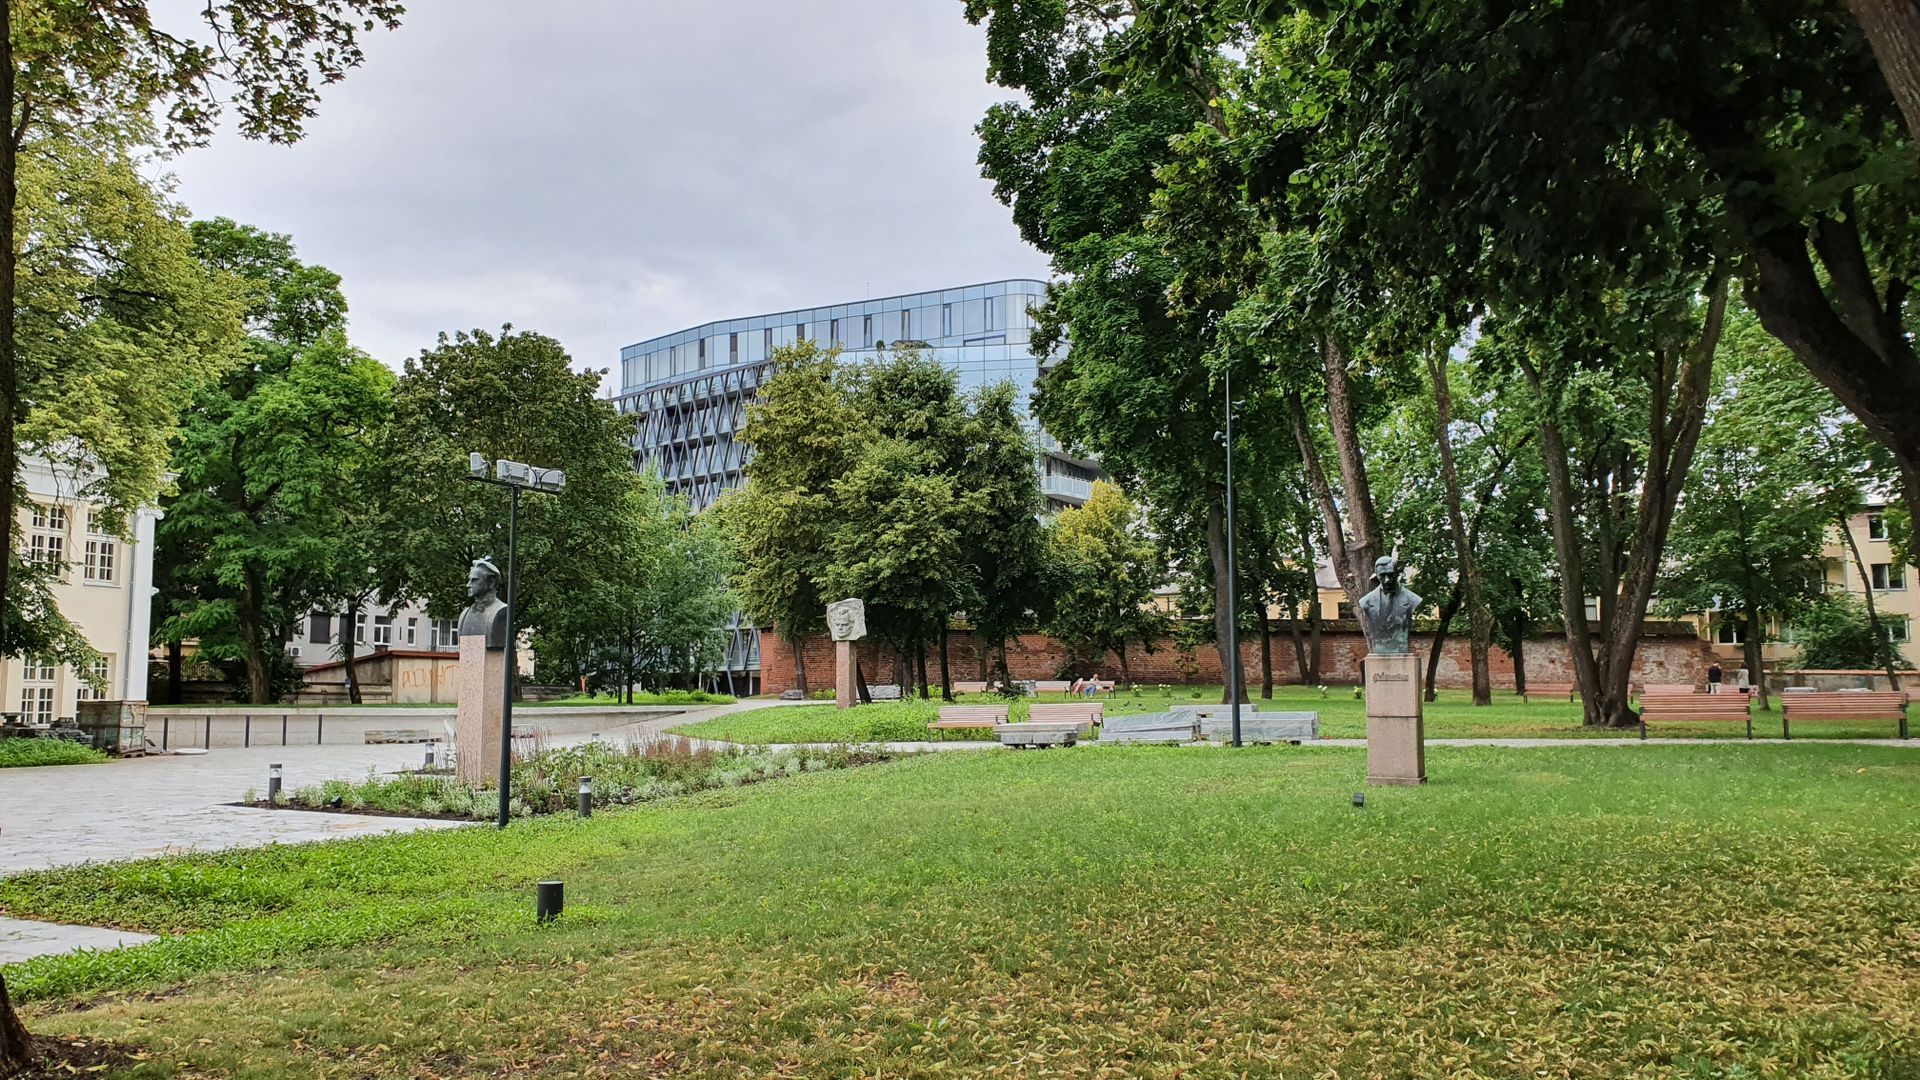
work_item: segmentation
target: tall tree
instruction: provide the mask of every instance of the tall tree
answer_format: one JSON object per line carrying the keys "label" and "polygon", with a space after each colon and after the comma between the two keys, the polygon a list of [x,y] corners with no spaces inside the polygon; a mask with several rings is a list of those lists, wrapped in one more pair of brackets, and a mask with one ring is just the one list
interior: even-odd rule
{"label": "tall tree", "polygon": [[1156,543],[1146,534],[1140,509],[1114,484],[1098,480],[1084,506],[1060,511],[1048,526],[1045,537],[1058,580],[1053,616],[1045,625],[1048,632],[1084,660],[1095,662],[1108,653],[1115,655],[1124,683],[1132,684],[1128,642],[1150,642],[1166,631],[1166,619],[1150,603],[1165,573]]}
{"label": "tall tree", "polygon": [[346,307],[336,274],[298,261],[290,238],[217,219],[194,224],[195,249],[202,261],[247,283],[252,298],[247,319],[251,331],[247,359],[201,387],[185,421],[173,464],[179,484],[156,533],[160,559],[181,594],[159,633],[164,640],[199,639],[206,655],[243,660],[249,701],[266,704],[276,698],[275,674],[286,669],[282,644],[293,626],[344,572],[368,576],[363,553],[342,550],[348,517],[371,492],[353,480],[366,472],[395,384],[389,369],[347,345],[344,331]]}
{"label": "tall tree", "polygon": [[394,396],[393,415],[378,453],[380,482],[395,494],[389,557],[394,575],[439,618],[453,618],[466,604],[464,569],[478,556],[492,556],[504,568],[507,553],[507,495],[495,487],[467,482],[469,453],[565,471],[568,486],[560,495],[531,495],[520,498],[515,596],[518,625],[535,632],[591,598],[595,568],[613,562],[629,520],[619,511],[634,480],[631,443],[635,422],[597,394],[602,371],[576,371],[560,342],[540,334],[506,327],[497,335],[477,330],[441,336],[438,345],[405,362]]}
{"label": "tall tree", "polygon": [[[977,501],[980,513],[963,520],[963,544],[975,595],[965,612],[983,647],[991,650],[999,680],[1008,682],[1005,648],[1006,638],[1042,622],[1051,614],[1054,595],[1047,586],[1045,544],[1040,518],[1045,503],[1032,474],[1038,452],[1009,382],[984,387],[970,395],[959,460],[953,463],[951,471]],[[946,645],[947,626],[941,625],[942,696],[951,701],[951,682]]]}

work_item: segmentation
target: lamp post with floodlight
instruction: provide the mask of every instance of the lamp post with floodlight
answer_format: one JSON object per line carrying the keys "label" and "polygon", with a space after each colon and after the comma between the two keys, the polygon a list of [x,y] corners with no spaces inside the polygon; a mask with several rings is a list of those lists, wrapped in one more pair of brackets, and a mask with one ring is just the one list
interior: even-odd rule
{"label": "lamp post with floodlight", "polygon": [[517,511],[519,494],[524,489],[556,494],[564,491],[566,484],[565,472],[555,469],[543,469],[503,459],[489,464],[482,454],[470,453],[468,480],[505,488],[509,491],[508,546],[504,601],[506,608],[505,672],[499,768],[498,827],[505,828],[509,818],[512,715],[515,680],[517,676],[517,611],[515,595],[517,546]]}

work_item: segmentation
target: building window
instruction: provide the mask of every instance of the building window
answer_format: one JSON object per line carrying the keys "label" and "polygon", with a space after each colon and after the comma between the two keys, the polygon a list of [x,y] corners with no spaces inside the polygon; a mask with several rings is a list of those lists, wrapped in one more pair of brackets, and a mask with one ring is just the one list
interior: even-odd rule
{"label": "building window", "polygon": [[729,364],[737,364],[739,361],[739,334],[736,332],[729,335]]}
{"label": "building window", "polygon": [[457,626],[454,620],[442,619],[431,620],[432,647],[437,650],[454,649],[458,648],[458,637]]}
{"label": "building window", "polygon": [[[84,678],[78,680],[77,700],[108,700],[113,692],[112,682],[113,672],[112,658],[108,656],[100,656],[92,662],[86,675],[101,687],[97,690]],[[82,674],[76,670],[76,675]]]}
{"label": "building window", "polygon": [[55,685],[58,673],[55,665],[43,663],[33,658],[29,658],[24,662],[22,683],[21,710],[24,721],[33,724],[48,725],[52,723],[54,714]]}
{"label": "building window", "polygon": [[117,580],[117,540],[106,530],[103,517],[98,511],[90,511],[88,515],[88,536],[85,541],[84,556],[84,580],[97,583],[110,584]]}
{"label": "building window", "polygon": [[404,631],[404,643],[409,646],[415,646],[418,641],[418,625],[419,621],[417,617],[409,617],[406,621]]}
{"label": "building window", "polygon": [[368,613],[361,612],[356,614],[354,639],[357,644],[365,644],[367,640]]}
{"label": "building window", "polygon": [[942,324],[941,333],[943,337],[950,337],[954,335],[953,320],[953,304],[942,304]]}
{"label": "building window", "polygon": [[62,506],[42,506],[35,504],[32,509],[29,560],[35,564],[53,564],[64,573],[64,549],[67,527],[67,510]]}
{"label": "building window", "polygon": [[1887,591],[1904,590],[1906,586],[1906,569],[1903,565],[1884,563],[1871,564],[1872,588],[1877,591]]}
{"label": "building window", "polygon": [[799,322],[796,328],[796,341],[804,341],[808,340],[807,336],[808,324],[804,322]]}
{"label": "building window", "polygon": [[830,329],[828,339],[829,346],[839,345],[841,342],[840,319],[832,319],[830,322]]}
{"label": "building window", "polygon": [[1887,539],[1884,515],[1875,513],[1866,515],[1867,535],[1869,540],[1883,540]]}
{"label": "building window", "polygon": [[1886,629],[1889,642],[1896,644],[1906,644],[1910,639],[1910,619],[1905,616],[1891,618],[1883,618],[1883,625]]}
{"label": "building window", "polygon": [[994,299],[990,297],[983,300],[983,328],[988,331],[995,330],[995,304]]}
{"label": "building window", "polygon": [[863,316],[863,347],[870,348],[874,345],[873,326],[873,318],[871,315]]}
{"label": "building window", "polygon": [[393,642],[394,619],[391,614],[375,616],[373,623],[373,643],[376,647],[391,646]]}
{"label": "building window", "polygon": [[771,359],[775,349],[774,332],[773,328],[766,328],[763,333],[763,346],[765,355],[762,359]]}
{"label": "building window", "polygon": [[332,615],[315,612],[309,616],[309,638],[312,643],[318,645],[326,645],[331,643]]}
{"label": "building window", "polygon": [[1744,624],[1730,619],[1722,619],[1718,621],[1716,639],[1720,644],[1731,645],[1744,645],[1746,640]]}
{"label": "building window", "polygon": [[900,313],[900,332],[899,336],[901,340],[912,340],[912,315],[911,310],[903,309]]}

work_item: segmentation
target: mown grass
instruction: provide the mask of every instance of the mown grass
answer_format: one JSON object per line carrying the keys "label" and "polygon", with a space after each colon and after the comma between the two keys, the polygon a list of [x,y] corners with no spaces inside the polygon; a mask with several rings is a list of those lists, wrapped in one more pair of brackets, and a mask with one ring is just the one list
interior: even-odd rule
{"label": "mown grass", "polygon": [[21,738],[0,739],[0,768],[96,764],[109,761],[108,755],[90,747],[59,739]]}
{"label": "mown grass", "polygon": [[[515,710],[551,708],[642,706],[705,705],[731,704],[737,700],[734,696],[703,691],[672,690],[659,692],[635,694],[631,702],[605,695],[577,695],[550,701],[522,701],[515,704]],[[187,709],[194,712],[211,711],[340,711],[348,709],[398,709],[451,708],[445,704],[397,702],[380,702],[357,705],[344,704],[286,703],[263,705],[229,702],[214,702],[165,707]]]}
{"label": "mown grass", "polygon": [[[926,725],[936,717],[939,701],[880,702],[843,711],[829,705],[787,706],[735,713],[677,727],[673,732],[692,737],[751,743],[913,741],[935,738],[992,738],[991,731],[930,732]],[[1425,706],[1425,731],[1429,738],[1579,738],[1635,736],[1638,732],[1583,727],[1580,704],[1536,698],[1529,703],[1510,693],[1497,693],[1490,706],[1474,707],[1466,690],[1440,690],[1436,701]],[[1249,707],[1261,710],[1319,712],[1323,738],[1365,737],[1365,704],[1347,687],[1320,688],[1289,686],[1276,688],[1272,700],[1254,698]],[[1108,716],[1164,711],[1175,705],[1219,703],[1222,688],[1174,686],[1121,690],[1100,699]],[[1795,737],[1893,737],[1898,731],[1893,723],[1837,723],[1810,721],[1793,725]],[[1652,724],[1648,738],[1745,737],[1745,726],[1722,722]],[[1754,710],[1755,739],[1780,739],[1781,731],[1777,702],[1773,711]],[[958,695],[962,704],[998,702],[1004,700],[988,695]],[[1028,700],[1071,701],[1067,694],[1049,693]],[[1013,702],[1013,718],[1024,717],[1025,700]]]}
{"label": "mown grass", "polygon": [[[312,1076],[763,1074],[847,1075],[1908,1076],[1920,1069],[1920,971],[1913,914],[1920,902],[1920,754],[1857,745],[1432,750],[1427,788],[1370,790],[1364,810],[1348,802],[1365,766],[1360,750],[1135,748],[1101,752],[946,754],[690,797],[595,817],[96,867],[0,880],[0,902],[11,914],[107,923],[182,935],[124,953],[39,960],[7,971],[40,1030],[125,1040],[147,1055],[137,1075]],[[550,929],[532,924],[532,882],[551,875],[567,881],[568,914]],[[111,989],[80,1011],[62,1002]],[[166,996],[133,993],[186,981]]]}

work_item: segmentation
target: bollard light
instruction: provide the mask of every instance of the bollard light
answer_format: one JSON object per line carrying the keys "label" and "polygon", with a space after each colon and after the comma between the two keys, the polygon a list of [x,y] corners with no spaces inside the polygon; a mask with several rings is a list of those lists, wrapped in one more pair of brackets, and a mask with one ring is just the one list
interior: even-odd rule
{"label": "bollard light", "polygon": [[430,771],[434,769],[435,765],[435,744],[430,742],[426,747],[423,765],[423,771]]}
{"label": "bollard light", "polygon": [[269,774],[267,792],[267,802],[272,803],[278,803],[282,785],[283,770],[281,763],[271,763],[269,767]]}
{"label": "bollard light", "polygon": [[1353,807],[1364,807],[1365,803],[1365,797],[1363,792],[1354,792],[1351,799]]}
{"label": "bollard light", "polygon": [[591,816],[591,778],[587,776],[580,776],[578,786],[578,817],[587,818]]}
{"label": "bollard light", "polygon": [[537,884],[536,907],[537,922],[541,924],[551,923],[559,917],[564,908],[564,884],[559,881],[542,881]]}

